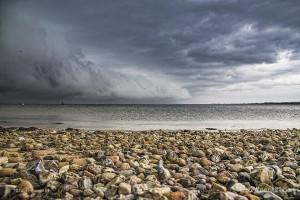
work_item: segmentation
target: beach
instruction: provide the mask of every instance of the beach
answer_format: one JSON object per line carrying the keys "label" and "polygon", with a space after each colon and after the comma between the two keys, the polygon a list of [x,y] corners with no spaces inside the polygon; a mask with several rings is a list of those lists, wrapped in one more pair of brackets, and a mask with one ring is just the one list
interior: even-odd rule
{"label": "beach", "polygon": [[259,130],[220,131],[216,130],[177,130],[173,131],[161,130],[133,131],[101,130],[67,129],[59,130],[55,129],[21,128],[0,128],[0,191],[1,199],[120,199],[128,200],[139,199],[168,199],[172,200],[197,199],[254,200],[259,199],[300,199],[300,130],[296,129],[277,130],[273,129]]}

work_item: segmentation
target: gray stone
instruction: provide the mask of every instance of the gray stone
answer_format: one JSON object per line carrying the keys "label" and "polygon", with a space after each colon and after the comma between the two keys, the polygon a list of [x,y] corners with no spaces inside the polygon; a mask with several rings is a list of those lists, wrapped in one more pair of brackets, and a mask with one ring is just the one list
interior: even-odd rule
{"label": "gray stone", "polygon": [[261,191],[253,193],[258,196],[259,196],[265,200],[282,200],[282,198],[271,192],[267,191]]}
{"label": "gray stone", "polygon": [[229,189],[236,192],[245,192],[249,190],[243,185],[244,184],[239,183],[236,183],[232,185]]}
{"label": "gray stone", "polygon": [[80,182],[80,187],[84,190],[88,189],[92,189],[93,187],[93,183],[91,179],[92,178],[87,177],[83,177]]}
{"label": "gray stone", "polygon": [[202,158],[200,157],[204,157],[207,155],[201,150],[196,150],[192,151],[192,156]]}
{"label": "gray stone", "polygon": [[144,194],[142,193],[146,191],[147,189],[148,191],[148,185],[146,184],[136,184],[135,186],[134,184],[132,188],[134,193],[138,195]]}
{"label": "gray stone", "polygon": [[168,169],[164,168],[163,164],[163,160],[160,160],[157,169],[158,167],[158,176],[160,181],[167,181],[170,177],[171,179],[171,175]]}

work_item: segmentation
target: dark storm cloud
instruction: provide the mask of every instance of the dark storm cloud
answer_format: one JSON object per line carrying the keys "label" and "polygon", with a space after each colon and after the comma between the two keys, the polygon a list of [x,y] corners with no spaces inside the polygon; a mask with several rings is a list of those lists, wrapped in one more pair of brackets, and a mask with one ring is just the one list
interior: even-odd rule
{"label": "dark storm cloud", "polygon": [[295,75],[299,75],[300,37],[300,2],[296,0],[285,1],[281,0],[249,0],[245,1],[229,0],[190,0],[144,1],[139,0],[123,1],[35,1],[7,1],[2,3],[1,44],[2,57],[0,63],[0,95],[7,101],[20,97],[37,98],[41,101],[50,101],[60,99],[69,99],[73,101],[96,102],[116,100],[121,101],[136,99],[141,102],[150,101],[165,101],[172,102],[187,98],[193,99],[205,95],[211,95],[211,91],[230,91],[290,85],[296,86],[300,84]]}

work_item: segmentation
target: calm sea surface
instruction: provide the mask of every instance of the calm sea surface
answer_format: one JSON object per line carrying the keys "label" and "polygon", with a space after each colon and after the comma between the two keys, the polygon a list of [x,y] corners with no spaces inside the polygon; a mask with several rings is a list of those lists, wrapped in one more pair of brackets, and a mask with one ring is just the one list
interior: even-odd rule
{"label": "calm sea surface", "polygon": [[277,128],[281,129],[290,128],[300,128],[300,105],[27,105],[23,106],[11,105],[0,105],[0,126],[8,127],[11,126],[30,126],[52,128],[57,128],[57,129],[69,127],[91,129],[111,129],[134,130],[159,129],[200,129],[211,128],[235,130],[243,128],[246,129]]}

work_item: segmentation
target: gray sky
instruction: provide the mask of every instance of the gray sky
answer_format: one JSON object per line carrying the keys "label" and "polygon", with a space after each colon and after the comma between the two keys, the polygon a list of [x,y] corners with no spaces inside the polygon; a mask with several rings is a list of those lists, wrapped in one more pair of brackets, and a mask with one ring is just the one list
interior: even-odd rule
{"label": "gray sky", "polygon": [[235,103],[277,101],[300,101],[300,0],[174,0],[88,0],[28,0],[24,1],[2,0],[0,6],[0,102],[16,103],[20,102],[31,103],[58,103],[62,100],[69,103]]}

